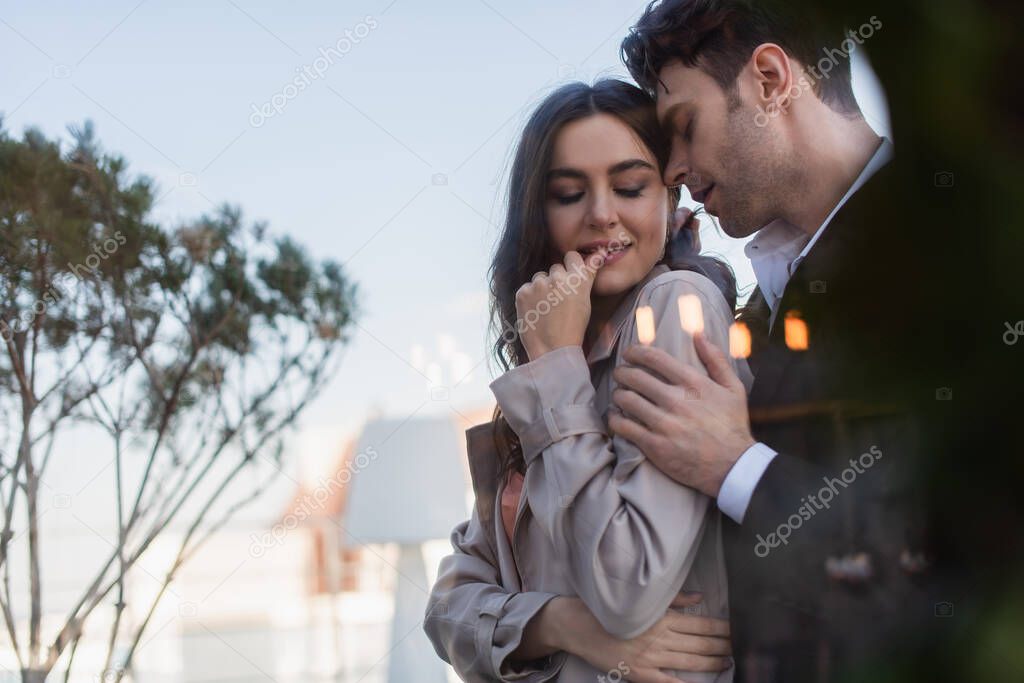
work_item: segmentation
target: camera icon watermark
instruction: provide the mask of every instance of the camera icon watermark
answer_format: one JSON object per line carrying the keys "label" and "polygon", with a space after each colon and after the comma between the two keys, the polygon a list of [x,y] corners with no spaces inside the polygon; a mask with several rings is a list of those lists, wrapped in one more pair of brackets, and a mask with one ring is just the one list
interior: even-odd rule
{"label": "camera icon watermark", "polygon": [[54,79],[66,79],[70,78],[72,74],[72,70],[70,66],[62,63],[52,65],[51,70],[51,74]]}
{"label": "camera icon watermark", "polygon": [[809,289],[810,293],[815,294],[823,294],[827,292],[827,286],[826,281],[822,280],[816,280],[809,283]]}
{"label": "camera icon watermark", "polygon": [[683,182],[682,184],[688,187],[699,187],[706,184],[703,179],[700,173],[695,172],[691,172],[684,175]]}
{"label": "camera icon watermark", "polygon": [[429,606],[428,611],[429,616],[438,617],[443,617],[449,615],[449,604],[445,601],[439,601]]}
{"label": "camera icon watermark", "polygon": [[566,509],[572,506],[575,497],[572,495],[560,495],[558,501],[558,503],[561,508]]}
{"label": "camera icon watermark", "polygon": [[436,401],[444,402],[449,400],[449,388],[442,386],[436,386],[430,388],[430,396],[431,400]]}
{"label": "camera icon watermark", "polygon": [[694,616],[708,616],[707,612],[702,602],[698,602],[697,604],[693,604],[687,605],[682,609],[683,613]]}
{"label": "camera icon watermark", "polygon": [[574,65],[568,64],[559,64],[557,71],[558,78],[564,80],[576,78],[576,69]]}
{"label": "camera icon watermark", "polygon": [[71,496],[66,494],[55,494],[53,498],[53,507],[57,509],[69,509],[71,506]]}
{"label": "camera icon watermark", "polygon": [[180,616],[184,618],[193,618],[197,616],[198,612],[198,606],[193,602],[182,602],[179,606],[178,611]]}
{"label": "camera icon watermark", "polygon": [[448,175],[441,173],[434,173],[431,178],[431,182],[433,186],[448,186]]}
{"label": "camera icon watermark", "polygon": [[935,174],[934,183],[936,187],[954,187],[954,176],[953,172],[947,171],[940,171]]}
{"label": "camera icon watermark", "polygon": [[953,396],[952,388],[948,387],[941,387],[936,389],[936,395],[935,393],[936,400],[947,401],[952,400]]}
{"label": "camera icon watermark", "polygon": [[942,601],[935,604],[934,609],[934,617],[946,618],[954,616],[954,606],[952,602]]}
{"label": "camera icon watermark", "polygon": [[179,175],[178,182],[181,187],[194,187],[198,185],[198,177],[196,174],[189,172],[184,172]]}

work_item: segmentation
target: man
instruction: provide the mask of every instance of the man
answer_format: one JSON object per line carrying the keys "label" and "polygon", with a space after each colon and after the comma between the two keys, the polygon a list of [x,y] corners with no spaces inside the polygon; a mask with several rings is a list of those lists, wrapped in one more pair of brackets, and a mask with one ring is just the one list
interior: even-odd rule
{"label": "man", "polygon": [[609,427],[638,446],[665,474],[714,498],[732,524],[728,529],[731,625],[739,679],[748,682],[834,680],[871,671],[899,671],[891,656],[945,627],[939,611],[963,598],[939,561],[943,548],[929,524],[922,447],[924,413],[916,406],[929,377],[915,337],[935,314],[924,290],[930,280],[926,266],[909,281],[892,278],[915,260],[909,234],[885,215],[896,196],[892,142],[879,137],[865,121],[852,94],[848,52],[881,26],[873,16],[858,30],[829,32],[776,9],[773,4],[728,0],[666,0],[649,8],[622,46],[624,59],[635,80],[657,97],[659,117],[674,139],[664,181],[685,186],[732,238],[755,235],[746,248],[759,284],[742,318],[753,335],[754,386],[749,399],[719,352],[698,336],[693,340],[708,370],[708,378],[655,348],[634,347],[625,356],[635,367],[617,368],[615,402],[623,413],[609,417]]}

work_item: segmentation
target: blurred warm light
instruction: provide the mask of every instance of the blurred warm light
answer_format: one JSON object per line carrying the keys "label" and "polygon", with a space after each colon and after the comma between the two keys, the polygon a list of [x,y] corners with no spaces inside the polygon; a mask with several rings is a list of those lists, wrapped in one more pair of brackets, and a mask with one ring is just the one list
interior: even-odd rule
{"label": "blurred warm light", "polygon": [[649,345],[655,340],[655,326],[653,310],[650,306],[642,306],[637,308],[635,312],[636,318],[638,337],[641,344]]}
{"label": "blurred warm light", "polygon": [[684,294],[679,297],[677,301],[679,310],[680,322],[682,329],[692,335],[703,331],[704,325],[702,308],[699,296],[691,294]]}
{"label": "blurred warm light", "polygon": [[785,341],[788,348],[795,351],[800,351],[807,350],[809,345],[808,338],[808,329],[806,323],[801,317],[799,311],[790,311],[786,313],[785,322]]}
{"label": "blurred warm light", "polygon": [[729,335],[729,346],[731,356],[735,358],[747,358],[751,355],[752,339],[751,334],[747,325],[742,322],[735,322],[730,326]]}

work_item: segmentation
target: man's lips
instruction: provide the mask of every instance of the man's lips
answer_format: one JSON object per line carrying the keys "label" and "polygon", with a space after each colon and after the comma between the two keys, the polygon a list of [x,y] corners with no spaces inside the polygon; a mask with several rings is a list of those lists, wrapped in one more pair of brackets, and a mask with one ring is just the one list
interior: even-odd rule
{"label": "man's lips", "polygon": [[706,204],[707,199],[715,186],[713,183],[703,189],[698,191],[691,191],[690,194],[694,201],[701,204]]}

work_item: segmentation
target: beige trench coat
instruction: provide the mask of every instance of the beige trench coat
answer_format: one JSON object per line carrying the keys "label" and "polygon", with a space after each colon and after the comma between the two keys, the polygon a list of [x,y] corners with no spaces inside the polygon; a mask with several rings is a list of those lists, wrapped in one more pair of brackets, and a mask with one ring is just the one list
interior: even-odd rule
{"label": "beige trench coat", "polygon": [[[659,265],[628,295],[598,337],[585,359],[580,347],[562,347],[497,378],[490,386],[503,413],[521,441],[528,470],[510,544],[501,524],[499,471],[490,423],[467,430],[470,469],[477,501],[471,518],[454,529],[451,539],[454,552],[442,560],[423,625],[437,652],[467,681],[595,682],[601,674],[611,681],[629,678],[625,671],[598,671],[576,656],[563,652],[516,669],[509,657],[520,643],[525,625],[547,601],[558,595],[580,596],[607,631],[621,638],[635,637],[656,623],[680,589],[703,592],[698,614],[728,617],[728,602],[720,514],[709,497],[674,482],[647,461],[635,444],[608,434],[607,413],[615,384],[611,373],[626,347],[637,342],[636,307],[651,306],[656,324],[655,345],[703,371],[688,334],[681,329],[677,300],[682,294],[697,295],[702,306],[706,337],[727,351],[732,312],[714,284],[704,276]],[[732,669],[720,674],[674,672],[686,680],[724,683],[732,680]],[[732,361],[748,390],[753,380],[744,361]]]}

